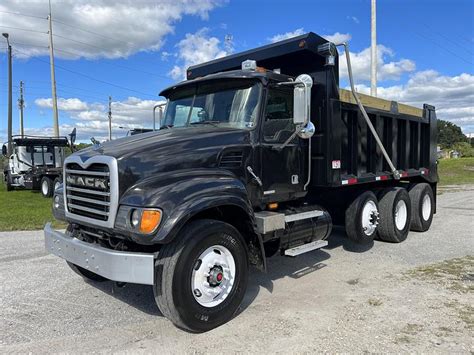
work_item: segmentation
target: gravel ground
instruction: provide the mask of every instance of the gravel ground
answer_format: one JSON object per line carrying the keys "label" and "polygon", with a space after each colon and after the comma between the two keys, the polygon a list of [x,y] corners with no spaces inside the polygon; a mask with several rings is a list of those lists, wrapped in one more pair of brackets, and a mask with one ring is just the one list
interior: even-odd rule
{"label": "gravel ground", "polygon": [[407,241],[401,244],[376,243],[362,248],[351,243],[340,230],[334,231],[328,247],[295,258],[275,257],[269,260],[269,272],[264,274],[254,270],[244,303],[238,315],[226,325],[204,334],[190,334],[177,329],[160,314],[154,303],[151,286],[129,285],[119,288],[111,282],[96,284],[85,282],[70,270],[61,259],[45,254],[41,232],[0,232],[0,352],[42,352],[158,352],[162,353],[191,352],[195,353],[210,352],[358,352],[474,353],[474,191],[470,189],[461,192],[447,192],[438,197],[438,212],[428,233],[411,233]]}

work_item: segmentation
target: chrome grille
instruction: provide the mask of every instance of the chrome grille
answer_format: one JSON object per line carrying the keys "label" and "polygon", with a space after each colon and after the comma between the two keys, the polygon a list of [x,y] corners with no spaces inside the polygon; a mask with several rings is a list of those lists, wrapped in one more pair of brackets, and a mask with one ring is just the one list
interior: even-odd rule
{"label": "chrome grille", "polygon": [[110,208],[110,182],[109,177],[110,175],[108,166],[103,164],[93,164],[85,169],[75,163],[66,164],[66,198],[68,209],[71,213],[104,221],[108,219]]}
{"label": "chrome grille", "polygon": [[97,225],[105,226],[109,227],[113,226],[117,205],[118,186],[116,160],[111,157],[101,156],[93,157],[83,163],[78,156],[70,156],[65,163],[64,177],[66,212],[66,216],[75,220],[88,222]]}

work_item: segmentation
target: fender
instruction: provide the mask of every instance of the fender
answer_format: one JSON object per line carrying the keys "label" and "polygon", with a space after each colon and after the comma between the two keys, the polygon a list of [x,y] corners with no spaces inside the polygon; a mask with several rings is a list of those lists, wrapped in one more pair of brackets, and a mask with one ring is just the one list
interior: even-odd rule
{"label": "fender", "polygon": [[253,209],[247,195],[247,191],[243,183],[230,172],[222,169],[196,169],[192,170],[182,170],[160,174],[140,181],[125,192],[120,200],[120,204],[135,206],[160,208],[163,213],[161,223],[155,235],[148,236],[130,235],[136,242],[142,244],[161,244],[168,243],[174,239],[179,231],[189,219],[199,212],[209,208],[226,205],[232,205],[241,208],[249,217],[253,223]]}

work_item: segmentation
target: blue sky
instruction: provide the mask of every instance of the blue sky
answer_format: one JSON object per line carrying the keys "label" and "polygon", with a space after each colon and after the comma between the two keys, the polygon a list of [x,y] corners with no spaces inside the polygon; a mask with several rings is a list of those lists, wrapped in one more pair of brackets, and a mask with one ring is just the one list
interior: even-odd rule
{"label": "blue sky", "polygon": [[[109,94],[113,97],[114,137],[126,134],[120,127],[151,127],[151,108],[160,98],[156,95],[163,88],[182,78],[186,66],[234,52],[238,52],[269,43],[274,38],[311,31],[336,40],[349,38],[358,87],[363,93],[368,90],[368,48],[370,44],[370,0],[296,1],[243,1],[195,0],[133,1],[52,0],[56,54],[56,78],[60,103],[59,115],[62,135],[76,125],[81,141],[91,136],[106,137],[106,105]],[[379,56],[379,96],[410,103],[420,107],[424,101],[438,107],[438,118],[451,120],[462,127],[465,133],[474,133],[474,2],[469,0],[440,1],[379,0],[377,4]],[[9,32],[14,52],[14,93],[13,130],[18,133],[18,110],[16,106],[19,81],[25,81],[25,127],[30,134],[51,134],[52,119],[49,61],[47,45],[47,1],[2,0],[0,7],[0,31]],[[7,62],[5,50],[5,40],[1,37],[0,49],[0,139],[5,141],[7,106]]]}

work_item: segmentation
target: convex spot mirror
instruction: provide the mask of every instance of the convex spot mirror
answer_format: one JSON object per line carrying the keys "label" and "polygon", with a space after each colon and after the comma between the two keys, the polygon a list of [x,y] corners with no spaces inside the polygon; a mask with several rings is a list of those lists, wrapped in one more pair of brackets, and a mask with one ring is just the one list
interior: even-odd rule
{"label": "convex spot mirror", "polygon": [[315,134],[315,127],[311,121],[311,92],[313,81],[311,77],[305,73],[297,77],[295,81],[294,94],[294,119],[293,117],[294,124],[298,126],[296,133],[301,139],[309,139]]}

